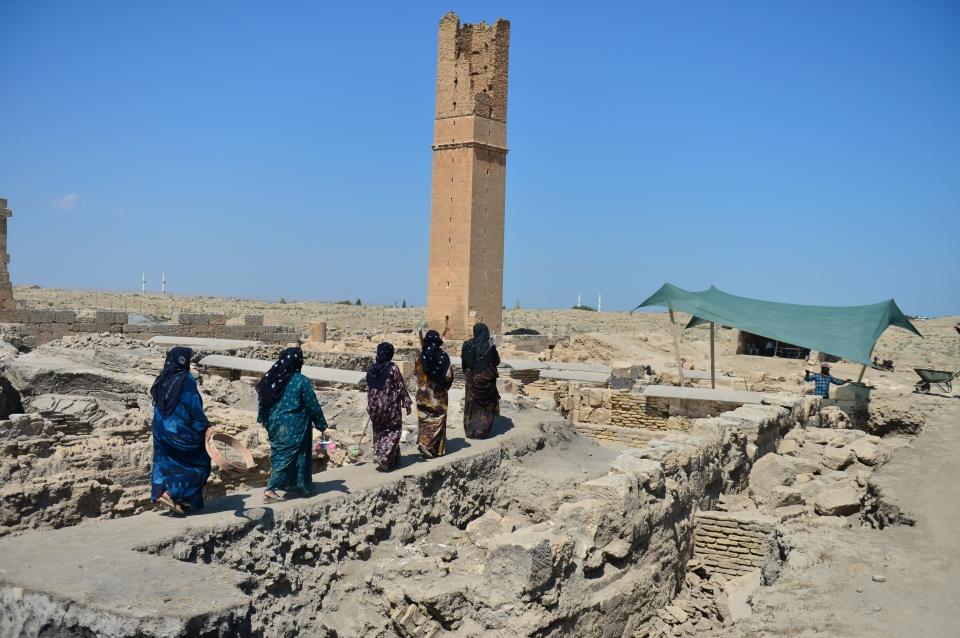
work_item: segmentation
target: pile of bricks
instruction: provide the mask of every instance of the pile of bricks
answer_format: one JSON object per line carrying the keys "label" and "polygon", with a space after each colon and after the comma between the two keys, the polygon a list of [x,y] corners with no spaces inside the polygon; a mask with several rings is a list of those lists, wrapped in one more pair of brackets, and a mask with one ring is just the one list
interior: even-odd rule
{"label": "pile of bricks", "polygon": [[701,511],[696,514],[695,540],[695,554],[702,562],[708,572],[714,572],[735,577],[762,566],[766,558],[774,549],[775,522],[772,518],[752,512],[733,512]]}

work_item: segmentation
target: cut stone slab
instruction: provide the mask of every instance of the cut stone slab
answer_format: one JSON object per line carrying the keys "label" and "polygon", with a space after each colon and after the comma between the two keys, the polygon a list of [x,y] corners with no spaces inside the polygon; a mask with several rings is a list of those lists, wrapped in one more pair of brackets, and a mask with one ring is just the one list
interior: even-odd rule
{"label": "cut stone slab", "polygon": [[750,473],[749,482],[749,494],[759,504],[773,503],[773,488],[780,486],[788,486],[794,483],[797,474],[791,459],[775,454],[767,454],[755,462]]}
{"label": "cut stone slab", "polygon": [[752,609],[750,602],[752,595],[761,587],[761,572],[758,568],[728,581],[724,587],[728,612],[724,617],[728,617],[735,622],[749,618],[752,614]]}
{"label": "cut stone slab", "polygon": [[[270,361],[223,355],[210,355],[205,357],[199,362],[199,366],[265,374],[275,362]],[[361,386],[365,383],[365,372],[304,365],[301,371],[310,381],[342,384],[346,385]]]}
{"label": "cut stone slab", "polygon": [[573,381],[598,384],[607,384],[610,380],[610,373],[604,373],[587,371],[569,370],[560,370],[548,369],[541,371],[540,376],[542,378],[566,381]]}
{"label": "cut stone slab", "polygon": [[542,590],[552,579],[554,571],[554,548],[567,544],[572,545],[572,540],[567,543],[557,541],[555,532],[549,523],[542,523],[517,530],[511,533],[494,537],[489,540],[484,576],[494,586],[501,587],[518,594],[529,594]]}
{"label": "cut stone slab", "polygon": [[862,463],[869,466],[874,466],[882,463],[883,457],[878,446],[870,442],[864,438],[860,438],[849,445],[849,447],[853,452],[858,460]]}
{"label": "cut stone slab", "polygon": [[824,516],[847,516],[855,513],[860,510],[861,505],[860,496],[854,488],[847,486],[825,489],[813,498],[813,504],[817,513]]}
{"label": "cut stone slab", "polygon": [[173,336],[160,336],[153,337],[146,342],[152,345],[167,347],[183,346],[205,351],[228,351],[265,345],[262,341],[250,340],[242,340],[215,338],[205,338]]}
{"label": "cut stone slab", "polygon": [[855,456],[853,450],[848,447],[836,448],[828,446],[824,450],[821,456],[821,463],[826,467],[835,470],[842,470],[855,460]]}
{"label": "cut stone slab", "polygon": [[647,385],[643,392],[644,396],[653,397],[698,400],[724,403],[747,404],[762,404],[765,395],[759,392],[739,391],[735,390],[657,385]]}

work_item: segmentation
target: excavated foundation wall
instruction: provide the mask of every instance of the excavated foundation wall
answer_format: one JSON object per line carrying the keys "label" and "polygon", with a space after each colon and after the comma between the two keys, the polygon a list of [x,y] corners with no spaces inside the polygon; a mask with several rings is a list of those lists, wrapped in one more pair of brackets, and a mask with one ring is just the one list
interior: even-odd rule
{"label": "excavated foundation wall", "polygon": [[30,349],[69,335],[95,333],[121,333],[136,338],[145,340],[157,335],[212,338],[248,339],[281,344],[298,340],[301,335],[299,331],[287,326],[265,326],[261,315],[246,315],[243,325],[227,325],[225,315],[201,313],[184,313],[179,316],[178,323],[148,324],[129,324],[129,313],[122,311],[97,310],[93,315],[79,315],[75,311],[63,310],[0,310],[0,323],[19,324],[25,335],[22,343]]}
{"label": "excavated foundation wall", "polygon": [[[284,636],[300,632],[332,636],[427,636],[468,627],[488,635],[562,636],[567,635],[629,635],[672,599],[683,583],[686,562],[694,555],[694,512],[713,508],[719,493],[743,490],[752,462],[777,445],[784,433],[808,417],[806,404],[786,399],[783,405],[745,406],[716,418],[695,420],[689,433],[672,433],[641,448],[625,450],[613,461],[606,476],[582,482],[555,510],[532,518],[531,524],[488,531],[452,552],[426,553],[427,566],[412,570],[400,560],[377,562],[384,547],[395,546],[402,555],[423,543],[436,527],[448,526],[469,531],[522,497],[512,473],[524,458],[577,436],[570,424],[546,423],[535,436],[443,465],[425,475],[310,505],[272,520],[245,521],[218,531],[184,535],[161,544],[140,549],[180,560],[224,564],[244,574],[237,585],[250,595],[250,608],[220,623],[221,635],[249,629],[254,635]],[[362,611],[352,606],[355,600],[364,600]]]}

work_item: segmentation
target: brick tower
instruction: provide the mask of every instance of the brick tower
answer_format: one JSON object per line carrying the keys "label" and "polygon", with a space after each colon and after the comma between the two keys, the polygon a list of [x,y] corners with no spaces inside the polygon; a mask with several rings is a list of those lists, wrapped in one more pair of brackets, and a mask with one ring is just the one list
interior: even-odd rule
{"label": "brick tower", "polygon": [[459,339],[471,336],[473,323],[484,321],[495,334],[502,327],[505,183],[509,21],[499,19],[493,24],[460,24],[458,16],[451,12],[442,17],[439,27],[433,166],[427,312],[428,325],[448,338]]}
{"label": "brick tower", "polygon": [[12,286],[8,270],[9,256],[7,252],[7,219],[12,216],[12,211],[7,208],[7,200],[0,197],[0,311],[16,310],[16,305],[13,296]]}

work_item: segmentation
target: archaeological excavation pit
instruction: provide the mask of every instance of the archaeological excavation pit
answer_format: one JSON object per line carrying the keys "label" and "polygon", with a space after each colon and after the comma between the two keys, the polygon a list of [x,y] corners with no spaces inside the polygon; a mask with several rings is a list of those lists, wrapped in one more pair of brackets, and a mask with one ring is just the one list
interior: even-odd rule
{"label": "archaeological excavation pit", "polygon": [[[603,627],[616,627],[620,634],[654,626],[665,607],[698,576],[687,569],[709,560],[695,555],[697,510],[714,510],[723,495],[745,491],[751,465],[808,416],[808,407],[795,400],[778,405],[744,406],[715,419],[697,419],[688,431],[671,434],[638,448],[604,445],[579,434],[573,425],[536,409],[506,413],[492,439],[452,444],[454,455],[431,463],[414,463],[391,475],[380,475],[355,467],[329,469],[318,476],[321,496],[264,507],[256,492],[242,489],[212,502],[206,515],[181,521],[151,514],[11,536],[0,541],[6,575],[0,594],[4,630],[25,635],[83,635],[91,630],[104,635],[327,635],[331,636],[526,635],[534,636],[601,635]],[[729,622],[728,610],[699,615],[703,627]]]}

